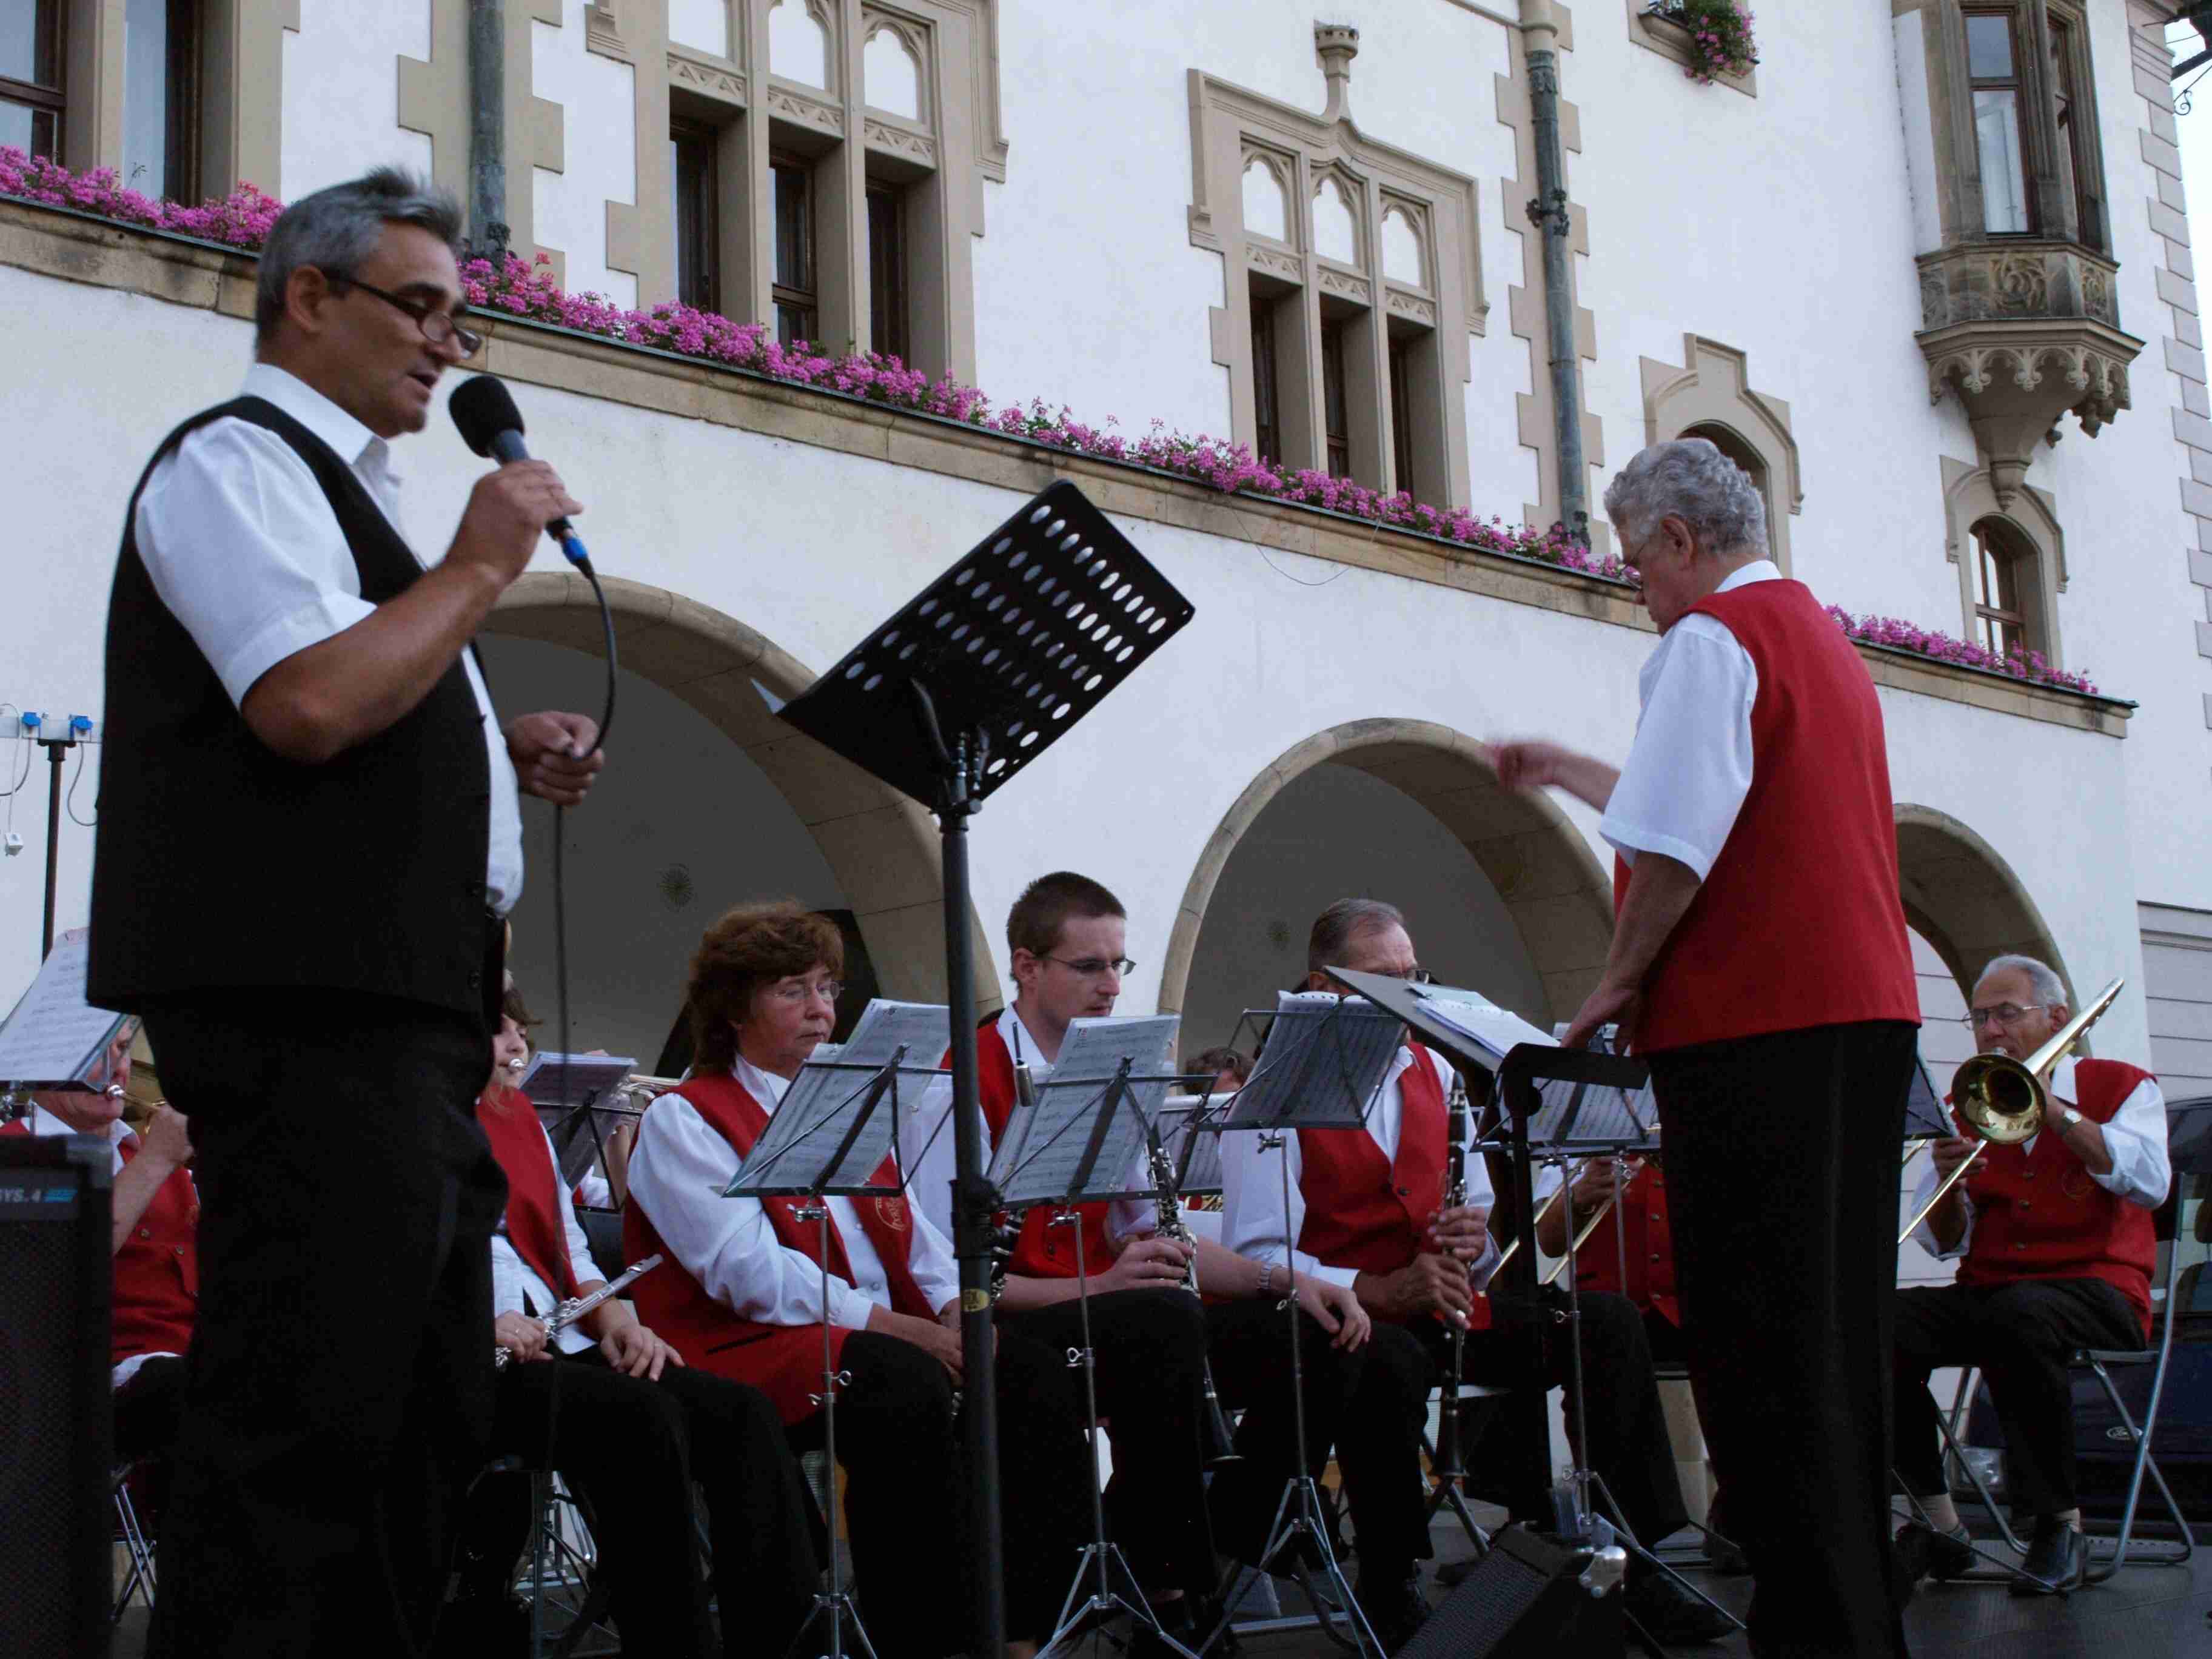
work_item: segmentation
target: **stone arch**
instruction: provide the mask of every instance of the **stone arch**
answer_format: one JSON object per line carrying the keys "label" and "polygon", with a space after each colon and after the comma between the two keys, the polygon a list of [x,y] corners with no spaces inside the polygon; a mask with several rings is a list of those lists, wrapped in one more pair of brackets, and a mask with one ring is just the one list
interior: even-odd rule
{"label": "stone arch", "polygon": [[[843,889],[886,997],[934,1002],[945,1000],[939,841],[930,815],[809,738],[775,720],[759,688],[786,700],[811,685],[816,674],[769,639],[734,617],[668,590],[617,577],[601,578],[612,613],[622,665],[669,690],[714,726],[761,769],[805,826]],[[507,589],[484,626],[489,634],[550,642],[604,659],[604,633],[589,586],[580,574],[526,573]],[[994,1010],[1002,1003],[986,934],[969,917],[978,1009]]]}
{"label": "stone arch", "polygon": [[1474,740],[1443,725],[1404,718],[1353,721],[1309,737],[1275,759],[1245,788],[1212,835],[1188,882],[1175,920],[1164,963],[1159,1004],[1162,1012],[1182,1012],[1204,915],[1224,867],[1244,833],[1291,780],[1324,762],[1354,768],[1395,787],[1431,811],[1467,849],[1498,892],[1542,983],[1553,1018],[1568,1018],[1598,981],[1611,942],[1611,879],[1583,838],[1548,798],[1510,793],[1499,786]]}
{"label": "stone arch", "polygon": [[2049,963],[2068,987],[2070,1003],[2077,988],[2039,909],[2007,861],[1978,834],[1954,817],[1929,807],[1899,802],[1893,807],[1901,891],[1907,921],[1936,950],[1966,996],[1971,997],[1975,978],[1990,958],[2011,952],[2029,955]]}

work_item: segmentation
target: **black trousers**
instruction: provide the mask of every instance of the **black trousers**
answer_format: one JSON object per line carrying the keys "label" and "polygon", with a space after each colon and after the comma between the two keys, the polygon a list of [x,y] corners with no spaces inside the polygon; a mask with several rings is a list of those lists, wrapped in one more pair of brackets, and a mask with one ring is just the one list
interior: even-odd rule
{"label": "black trousers", "polygon": [[1898,1474],[1914,1495],[1923,1498],[1945,1492],[1936,1404],[1927,1386],[1930,1371],[1943,1365],[1978,1366],[1984,1371],[2005,1438],[2008,1463],[2017,1501],[2039,1517],[2076,1508],[2075,1434],[2069,1356],[2079,1348],[2132,1349],[2145,1341],[2137,1310],[2118,1290],[2100,1279],[2027,1279],[2000,1286],[1917,1287],[1900,1291],[1896,1301],[1894,1368]]}
{"label": "black trousers", "polygon": [[134,1490],[140,1493],[139,1521],[150,1534],[158,1538],[161,1515],[166,1510],[184,1398],[185,1366],[182,1356],[155,1355],[148,1357],[124,1385],[115,1391],[112,1402],[112,1448],[118,1464],[144,1460],[145,1467],[134,1480]]}
{"label": "black trousers", "polygon": [[[713,1653],[692,1530],[694,1480],[705,1492],[724,1659],[781,1659],[811,1611],[819,1567],[802,1478],[773,1405],[758,1390],[689,1368],[669,1365],[657,1382],[615,1372],[595,1348],[543,1362],[512,1364],[500,1376],[490,1452],[561,1472],[589,1502],[612,1616],[628,1651],[681,1656]],[[472,1492],[462,1541],[467,1591],[503,1591],[526,1538],[529,1518],[527,1476],[490,1474]]]}
{"label": "black trousers", "polygon": [[[847,1475],[845,1513],[862,1620],[880,1659],[933,1659],[972,1650],[975,1606],[972,1522],[951,1378],[941,1364],[924,1349],[895,1337],[862,1331],[846,1337],[841,1363],[851,1379],[839,1392],[836,1424],[837,1460]],[[1085,1482],[1096,1479],[1079,1429],[1079,1387],[1062,1353],[1002,1328],[995,1345],[1008,1638],[1042,1641],[1050,1634],[1090,1527]],[[788,1431],[793,1449],[810,1451],[823,1445],[823,1420],[817,1414]]]}
{"label": "black trousers", "polygon": [[[1431,1552],[1418,1462],[1426,1394],[1411,1377],[1426,1364],[1371,1363],[1379,1349],[1372,1340],[1356,1350],[1338,1350],[1318,1322],[1302,1312],[1297,1316],[1305,1415],[1304,1470],[1318,1480],[1334,1447],[1356,1537],[1362,1571],[1386,1583],[1401,1580]],[[1248,1564],[1259,1563],[1288,1481],[1296,1474],[1297,1445],[1286,1316],[1269,1297],[1211,1304],[1205,1311],[1216,1385],[1224,1408],[1243,1410],[1234,1443],[1242,1461],[1217,1469],[1208,1492],[1218,1540],[1226,1553]]]}
{"label": "black trousers", "polygon": [[1662,1116],[1685,1346],[1705,1407],[1709,1450],[1728,1501],[1729,1535],[1743,1544],[1758,1581],[1749,1622],[1754,1651],[1764,1656],[1894,1656],[1905,1650],[1888,1577],[1891,1347],[1903,1111],[1915,1055],[1915,1028],[1899,1021],[1812,1028],[1654,1054],[1651,1078]]}
{"label": "black trousers", "polygon": [[160,1544],[161,1591],[149,1647],[157,1656],[412,1655],[422,1650],[442,1593],[451,1502],[482,1462],[492,1398],[489,1237],[503,1208],[507,1185],[471,1112],[491,1062],[482,1021],[399,1000],[280,988],[152,1006],[145,1021],[169,1099],[191,1119],[200,1200],[200,1308],[189,1356],[172,1497]]}
{"label": "black trousers", "polygon": [[[1207,1345],[1206,1310],[1197,1298],[1173,1290],[1132,1290],[1091,1295],[1088,1301],[1099,1416],[1108,1421],[1115,1475],[1106,1496],[1109,1531],[1144,1589],[1204,1593],[1214,1587],[1214,1559],[1203,1475],[1203,1376]],[[1050,1307],[1000,1315],[999,1328],[1061,1355],[1082,1346],[1081,1304],[1073,1299]],[[1079,1421],[1082,1409],[1080,1371],[1070,1371]],[[1002,1377],[1000,1397],[1005,1411],[1007,1385]]]}

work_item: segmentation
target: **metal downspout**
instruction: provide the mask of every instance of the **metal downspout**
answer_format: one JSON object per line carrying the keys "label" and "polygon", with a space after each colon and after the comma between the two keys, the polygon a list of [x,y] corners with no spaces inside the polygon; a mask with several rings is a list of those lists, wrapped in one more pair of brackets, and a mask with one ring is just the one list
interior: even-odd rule
{"label": "metal downspout", "polygon": [[506,118],[505,76],[506,33],[502,0],[469,0],[468,75],[471,106],[469,224],[471,247],[479,255],[498,259],[507,252],[510,233],[507,213],[507,172],[504,149]]}
{"label": "metal downspout", "polygon": [[1550,0],[1522,0],[1522,22],[1531,99],[1532,135],[1537,168],[1538,195],[1528,204],[1528,216],[1540,234],[1560,516],[1567,529],[1589,539],[1588,477],[1583,441],[1581,387],[1571,283],[1570,239],[1571,230],[1559,115],[1558,21]]}

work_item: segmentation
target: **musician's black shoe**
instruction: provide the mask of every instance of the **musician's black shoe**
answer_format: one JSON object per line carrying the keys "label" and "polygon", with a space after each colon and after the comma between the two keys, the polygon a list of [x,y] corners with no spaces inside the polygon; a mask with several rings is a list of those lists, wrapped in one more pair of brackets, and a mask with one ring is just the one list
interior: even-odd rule
{"label": "musician's black shoe", "polygon": [[2021,1596],[2066,1595],[2082,1585],[2086,1574],[2087,1540],[2081,1532],[2061,1519],[2046,1516],[2039,1517],[2025,1559],[2008,1589],[2012,1595]]}
{"label": "musician's black shoe", "polygon": [[1622,1590],[1622,1608],[1662,1647],[1714,1642],[1731,1634],[1736,1628],[1726,1614],[1691,1594],[1662,1571],[1648,1571],[1632,1574]]}
{"label": "musician's black shoe", "polygon": [[1358,1604],[1385,1655],[1395,1652],[1407,1643],[1432,1612],[1423,1588],[1418,1568],[1403,1576],[1363,1571],[1355,1591]]}
{"label": "musician's black shoe", "polygon": [[1968,1531],[1962,1523],[1948,1532],[1938,1531],[1917,1519],[1907,1522],[1893,1537],[1892,1555],[1893,1590],[1900,1607],[1910,1601],[1923,1577],[1949,1580],[1964,1575],[1978,1565]]}

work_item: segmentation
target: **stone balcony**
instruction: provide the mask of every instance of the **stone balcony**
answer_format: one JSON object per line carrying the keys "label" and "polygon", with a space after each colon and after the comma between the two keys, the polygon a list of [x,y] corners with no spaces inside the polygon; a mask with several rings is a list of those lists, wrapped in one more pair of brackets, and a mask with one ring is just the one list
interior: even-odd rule
{"label": "stone balcony", "polygon": [[1931,402],[1955,389],[1970,419],[2001,505],[2010,506],[2041,439],[2057,440],[2057,422],[2070,410],[2090,438],[2130,404],[2127,369],[2144,343],[2118,327],[2115,263],[2076,243],[2008,239],[1971,243],[1918,258],[1923,323],[1916,337],[1929,366]]}

